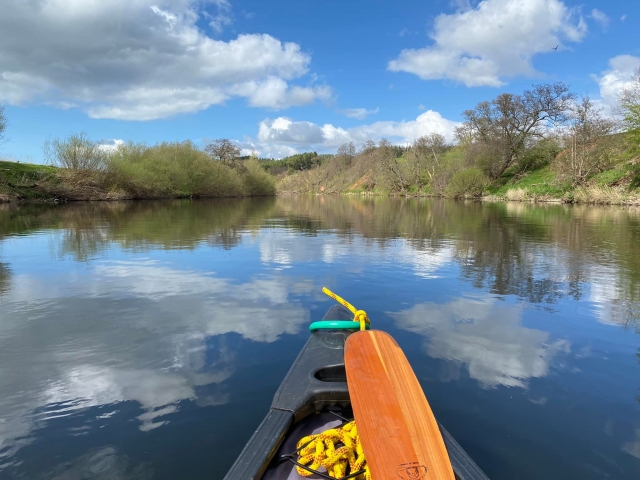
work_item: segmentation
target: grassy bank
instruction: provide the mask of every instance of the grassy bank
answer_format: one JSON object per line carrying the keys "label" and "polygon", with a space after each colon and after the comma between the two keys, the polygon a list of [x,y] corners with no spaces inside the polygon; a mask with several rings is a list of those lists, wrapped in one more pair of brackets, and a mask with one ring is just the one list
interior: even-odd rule
{"label": "grassy bank", "polygon": [[44,200],[51,197],[47,190],[41,187],[44,185],[53,185],[58,182],[58,169],[54,167],[48,166],[28,164],[0,160],[0,202],[7,202],[14,199],[39,200]]}
{"label": "grassy bank", "polygon": [[[340,190],[325,188],[314,190],[308,188],[293,175],[288,178],[281,178],[278,184],[278,190],[280,194],[297,194],[301,193],[326,194],[368,195],[380,196],[395,195],[418,197],[433,197],[479,199],[486,201],[513,201],[537,203],[547,202],[552,203],[570,203],[616,205],[640,205],[640,188],[630,188],[617,180],[606,181],[606,176],[615,174],[615,171],[605,171],[601,181],[594,181],[585,185],[575,186],[559,178],[551,168],[542,168],[528,173],[512,183],[500,186],[490,185],[483,190],[481,195],[472,194],[457,196],[434,192],[429,189],[410,188],[405,192],[391,192],[387,189],[373,188],[348,188]],[[369,182],[374,183],[375,179],[367,178]]]}
{"label": "grassy bank", "polygon": [[208,197],[236,197],[272,195],[276,193],[275,178],[263,170],[256,160],[237,161],[227,164],[215,160],[189,142],[164,143],[153,146],[131,144],[122,146],[91,169],[73,169],[0,161],[0,201],[23,200],[45,201],[50,200],[106,200],[129,199]]}
{"label": "grassy bank", "polygon": [[550,165],[516,176],[508,174],[497,182],[488,186],[483,193],[483,199],[488,200],[536,202],[549,202],[624,205],[640,205],[640,189],[636,184],[636,178],[640,170],[640,158],[630,158],[626,153],[621,153],[612,161],[612,167],[596,174],[583,184],[576,185],[562,176]]}
{"label": "grassy bank", "polygon": [[491,201],[508,201],[640,205],[640,156],[623,147],[616,150],[609,159],[608,168],[597,171],[584,182],[575,183],[556,165],[556,159],[565,153],[560,150],[551,152],[546,156],[523,166],[519,164],[509,169],[497,179],[491,179],[484,175],[481,170],[468,164],[468,153],[463,146],[452,146],[442,153],[439,164],[441,171],[425,178],[423,182],[406,181],[401,185],[397,178],[411,179],[411,161],[406,153],[385,163],[375,151],[359,154],[348,160],[336,157],[310,169],[280,175],[276,184],[280,194],[294,193],[423,196],[457,198],[473,198]]}

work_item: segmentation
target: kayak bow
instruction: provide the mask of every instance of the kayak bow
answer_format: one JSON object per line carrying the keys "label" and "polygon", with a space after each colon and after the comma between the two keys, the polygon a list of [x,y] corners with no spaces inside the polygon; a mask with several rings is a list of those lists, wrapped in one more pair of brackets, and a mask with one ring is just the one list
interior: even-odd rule
{"label": "kayak bow", "polygon": [[[366,410],[359,409],[366,415],[358,415],[358,399],[361,386],[354,383],[353,374],[348,375],[345,366],[345,343],[347,343],[347,359],[351,353],[352,339],[371,333],[362,331],[370,326],[365,312],[357,309],[336,295],[332,295],[342,305],[334,305],[327,312],[321,321],[312,323],[310,337],[282,382],[275,395],[269,412],[247,443],[226,476],[224,480],[279,480],[300,478],[294,464],[298,458],[297,444],[300,439],[348,424],[356,411],[356,427],[361,420],[372,424]],[[456,480],[489,480],[486,476],[442,425],[436,423]],[[416,464],[405,465],[402,469],[395,468],[395,478],[410,480],[450,478],[427,475],[436,471],[424,463],[423,457],[419,457]],[[373,480],[385,480],[385,474],[372,471]],[[321,468],[321,475],[314,474],[309,478],[332,478]],[[363,472],[355,472],[341,478],[352,478]],[[367,457],[367,442],[363,439],[364,453]],[[376,397],[375,390],[367,392],[369,396]],[[375,463],[380,455],[376,454],[371,460]],[[354,387],[353,398],[350,394],[350,387]],[[423,463],[428,472],[422,471]],[[370,332],[379,335],[383,332]],[[411,442],[419,441],[412,437]]]}

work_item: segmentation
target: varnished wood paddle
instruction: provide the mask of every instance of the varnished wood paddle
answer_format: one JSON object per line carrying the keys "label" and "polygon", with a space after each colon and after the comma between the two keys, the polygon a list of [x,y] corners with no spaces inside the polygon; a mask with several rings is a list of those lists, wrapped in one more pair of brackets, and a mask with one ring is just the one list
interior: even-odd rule
{"label": "varnished wood paddle", "polygon": [[367,462],[374,480],[454,480],[454,474],[445,445],[434,416],[418,381],[403,352],[392,337],[384,331],[359,331],[349,336],[345,345],[345,364],[349,391],[356,424]]}

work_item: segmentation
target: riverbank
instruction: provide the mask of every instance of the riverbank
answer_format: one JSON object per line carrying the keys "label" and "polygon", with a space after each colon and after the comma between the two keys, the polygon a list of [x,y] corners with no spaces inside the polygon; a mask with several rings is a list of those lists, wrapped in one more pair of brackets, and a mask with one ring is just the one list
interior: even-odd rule
{"label": "riverbank", "polygon": [[41,165],[29,164],[0,160],[0,203],[22,200],[41,201],[53,200],[56,196],[51,193],[50,188],[57,183],[57,169],[53,167]]}
{"label": "riverbank", "polygon": [[358,165],[352,165],[340,171],[334,171],[332,175],[327,175],[318,168],[280,176],[277,184],[278,194],[340,194],[345,195],[459,198],[489,201],[511,201],[537,203],[569,203],[611,205],[640,205],[640,188],[637,184],[640,167],[640,158],[628,158],[623,157],[611,168],[595,175],[582,185],[576,185],[565,179],[549,164],[527,172],[507,171],[504,176],[492,182],[487,182],[471,193],[449,193],[446,188],[419,187],[411,185],[403,191],[386,188],[384,180],[373,168],[353,174]]}
{"label": "riverbank", "polygon": [[[301,171],[275,176],[268,173],[256,162],[244,162],[234,167],[211,162],[205,163],[206,167],[216,171],[202,171],[204,167],[192,168],[179,166],[169,173],[158,167],[158,162],[149,162],[135,170],[119,168],[96,171],[73,171],[52,166],[0,161],[0,203],[21,201],[40,202],[95,201],[146,199],[242,197],[296,194],[334,194],[366,196],[447,197],[446,193],[435,192],[427,188],[410,188],[403,192],[395,192],[379,187],[372,170],[356,179],[348,179],[349,171],[343,171],[318,182],[310,182],[309,176],[319,173],[319,169]],[[481,194],[466,194],[458,197],[494,202],[509,201],[536,203],[569,203],[640,206],[640,188],[632,188],[639,158],[619,162],[616,167],[602,172],[595,176],[585,185],[577,186],[562,180],[552,167],[547,166],[521,174],[507,174],[500,181],[484,187]]]}
{"label": "riverbank", "polygon": [[[562,204],[584,204],[630,206],[640,206],[640,194],[629,193],[621,189],[594,187],[588,188],[580,187],[574,191],[574,195],[560,198],[548,196],[537,196],[529,192],[516,189],[512,190],[508,195],[501,196],[489,194],[478,197],[474,196],[462,197],[458,200],[471,200],[487,202],[505,202]],[[424,194],[394,194],[371,192],[355,192],[339,193],[332,192],[328,193],[317,193],[311,195],[335,195],[369,197],[395,197],[418,198],[448,198],[442,195]],[[277,195],[307,195],[310,193],[286,192],[279,191]]]}
{"label": "riverbank", "polygon": [[120,154],[109,157],[109,162],[101,168],[92,170],[74,170],[44,165],[29,164],[0,160],[0,202],[24,201],[47,202],[122,200],[135,199],[210,198],[260,196],[271,196],[276,194],[275,177],[264,171],[255,159],[229,165],[213,160],[187,142],[171,144],[163,144],[152,147],[123,149]]}

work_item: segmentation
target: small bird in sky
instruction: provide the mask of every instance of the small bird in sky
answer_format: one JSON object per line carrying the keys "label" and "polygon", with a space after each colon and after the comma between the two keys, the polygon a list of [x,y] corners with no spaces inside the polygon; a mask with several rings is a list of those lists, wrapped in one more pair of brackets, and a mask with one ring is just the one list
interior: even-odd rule
{"label": "small bird in sky", "polygon": [[557,50],[559,46],[559,45],[554,48],[553,49],[553,50]]}

